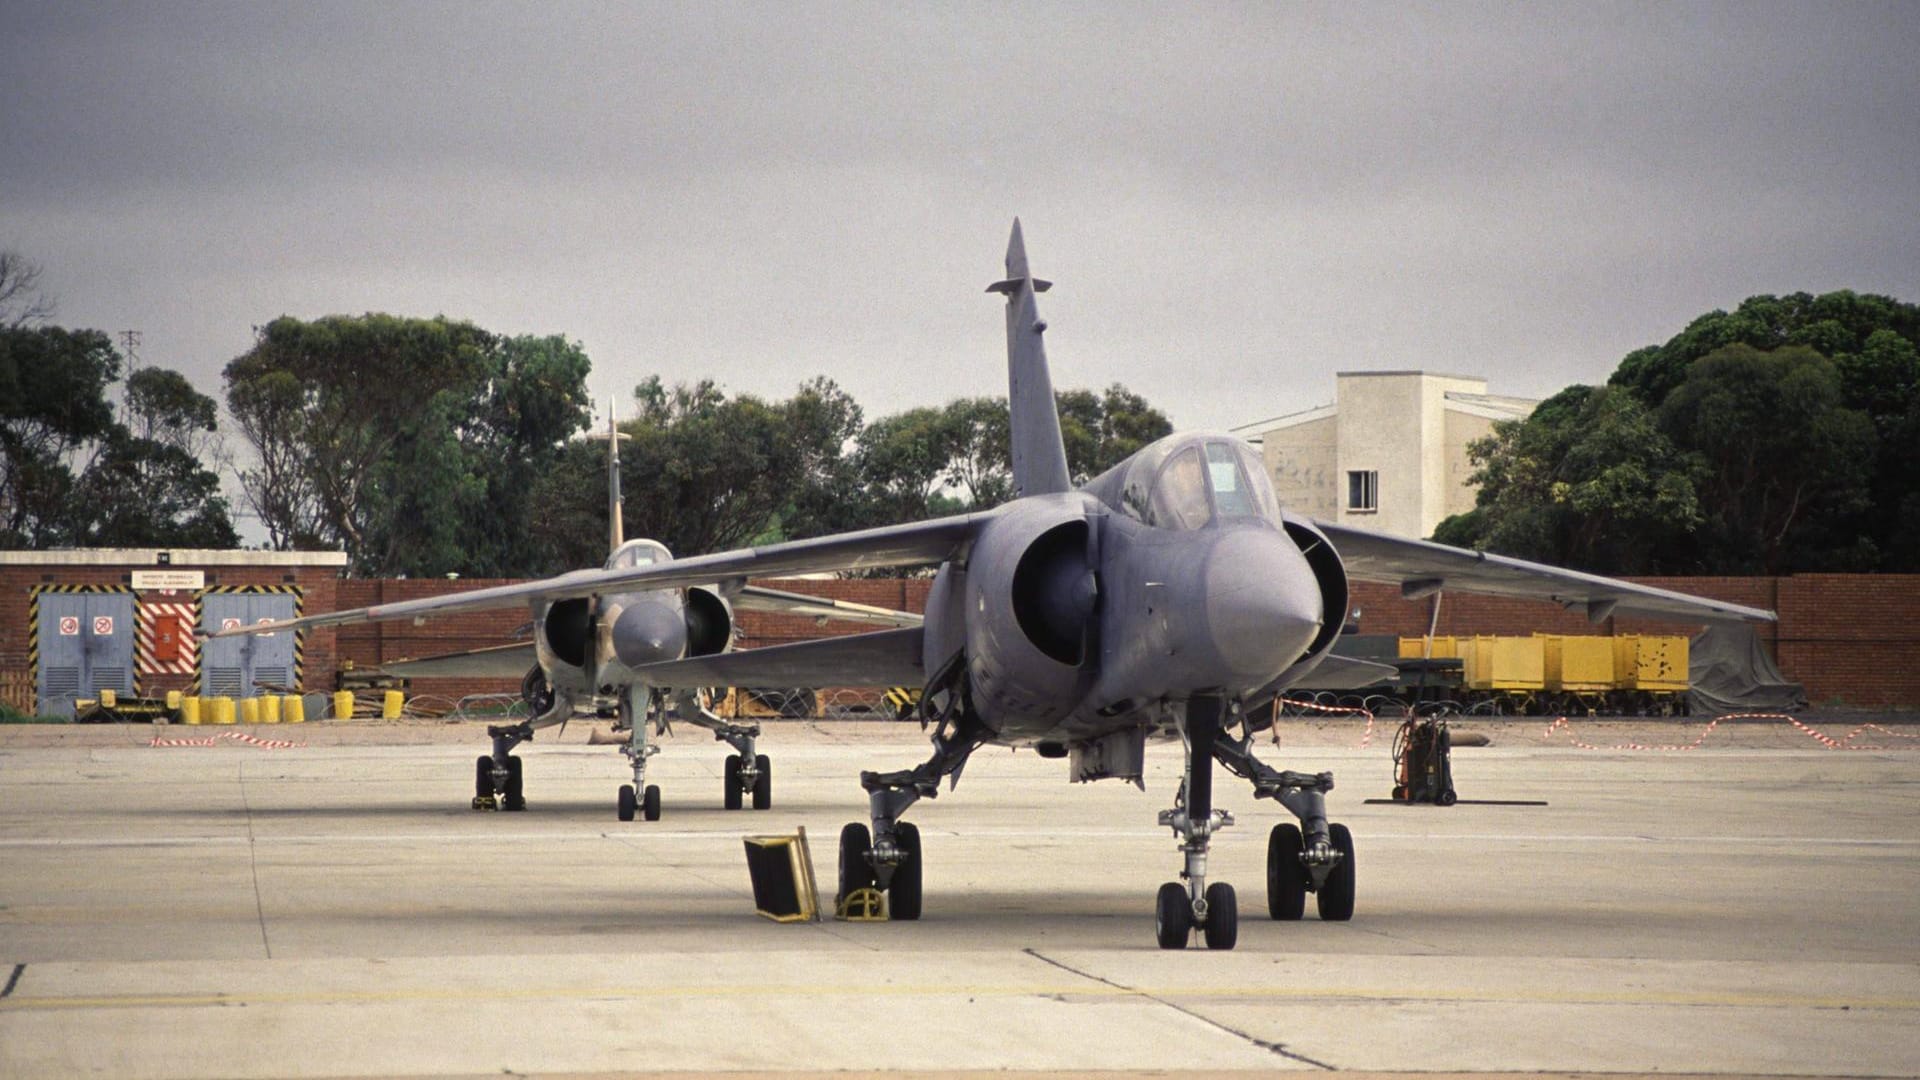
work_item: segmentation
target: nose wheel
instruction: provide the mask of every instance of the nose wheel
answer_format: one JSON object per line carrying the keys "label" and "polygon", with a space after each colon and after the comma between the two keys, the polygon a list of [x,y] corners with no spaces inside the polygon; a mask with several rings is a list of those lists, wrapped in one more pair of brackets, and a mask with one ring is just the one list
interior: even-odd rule
{"label": "nose wheel", "polygon": [[1237,898],[1232,886],[1223,882],[1207,883],[1207,859],[1212,834],[1234,823],[1230,813],[1212,808],[1211,788],[1214,747],[1220,733],[1225,701],[1217,695],[1198,695],[1188,701],[1182,733],[1185,750],[1185,774],[1172,810],[1160,812],[1159,823],[1174,830],[1184,857],[1184,882],[1164,883],[1156,896],[1156,940],[1162,949],[1183,949],[1188,945],[1194,929],[1200,929],[1209,949],[1231,950],[1237,942]]}
{"label": "nose wheel", "polygon": [[631,822],[637,815],[648,821],[657,821],[660,815],[660,788],[656,785],[646,785],[642,794],[637,795],[634,785],[621,785],[617,801],[617,816],[620,821]]}

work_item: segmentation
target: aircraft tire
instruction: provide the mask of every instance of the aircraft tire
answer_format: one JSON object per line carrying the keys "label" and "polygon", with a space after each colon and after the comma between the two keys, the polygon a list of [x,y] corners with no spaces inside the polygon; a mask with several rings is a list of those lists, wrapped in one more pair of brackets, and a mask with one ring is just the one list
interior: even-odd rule
{"label": "aircraft tire", "polygon": [[1155,927],[1158,944],[1163,949],[1172,950],[1183,949],[1187,946],[1192,927],[1192,908],[1186,888],[1177,882],[1168,882],[1161,886],[1157,895]]}
{"label": "aircraft tire", "polygon": [[634,787],[630,785],[622,785],[619,789],[617,800],[617,812],[618,820],[625,822],[630,822],[634,820],[638,804]]}
{"label": "aircraft tire", "polygon": [[509,755],[506,760],[508,775],[502,809],[508,811],[524,811],[526,807],[523,790],[523,761],[516,755]]}
{"label": "aircraft tire", "polygon": [[839,839],[836,907],[855,891],[874,886],[873,871],[865,855],[872,846],[870,830],[867,825],[856,822],[844,826]]}
{"label": "aircraft tire", "polygon": [[1208,909],[1208,920],[1204,928],[1204,938],[1209,949],[1221,951],[1232,950],[1237,942],[1237,899],[1235,891],[1231,885],[1223,882],[1216,882],[1208,886],[1204,894]]}
{"label": "aircraft tire", "polygon": [[742,757],[738,754],[731,754],[726,760],[724,768],[724,779],[723,802],[724,808],[728,810],[737,810],[742,808],[742,784],[741,773]]}
{"label": "aircraft tire", "polygon": [[1300,920],[1304,914],[1307,878],[1306,869],[1300,860],[1304,847],[1302,833],[1295,824],[1283,823],[1274,826],[1269,835],[1267,858],[1267,887],[1269,915],[1273,920]]}
{"label": "aircraft tire", "polygon": [[641,808],[644,821],[657,821],[661,814],[661,803],[660,790],[657,785],[647,785],[642,800]]}
{"label": "aircraft tire", "polygon": [[765,755],[756,755],[756,766],[758,773],[752,793],[752,807],[756,810],[765,810],[771,808],[771,770],[770,759]]}
{"label": "aircraft tire", "polygon": [[919,919],[922,911],[923,889],[923,865],[920,835],[915,824],[901,822],[896,825],[895,840],[905,853],[905,858],[895,870],[888,892],[888,912],[890,920],[913,921]]}
{"label": "aircraft tire", "polygon": [[1318,912],[1322,921],[1346,921],[1351,919],[1354,907],[1356,873],[1353,841],[1348,827],[1343,824],[1334,824],[1329,827],[1332,846],[1343,856],[1316,895]]}
{"label": "aircraft tire", "polygon": [[489,755],[481,755],[476,759],[475,794],[476,799],[492,799],[495,795],[491,774],[492,761]]}

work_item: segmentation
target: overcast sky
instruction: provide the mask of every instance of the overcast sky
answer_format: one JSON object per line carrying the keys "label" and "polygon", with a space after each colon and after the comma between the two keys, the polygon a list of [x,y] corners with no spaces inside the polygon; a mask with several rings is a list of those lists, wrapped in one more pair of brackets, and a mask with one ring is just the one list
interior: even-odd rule
{"label": "overcast sky", "polygon": [[26,4],[0,0],[0,243],[41,263],[63,325],[143,332],[145,362],[179,368],[220,398],[219,372],[270,318],[378,311],[464,318],[501,333],[563,333],[585,344],[601,400],[653,373],[782,398],[815,374],[832,376],[874,415],[1004,389],[1004,332],[995,280],[1012,218],[1022,217],[1035,274],[1057,282],[1042,302],[1057,388],[1127,383],[1187,427],[1228,427],[1331,400],[1335,370],[1420,368],[1488,376],[1495,392],[1537,396],[1606,377],[1627,350],[1668,339],[1696,315],[1762,292],[1847,288],[1920,298],[1920,4],[1695,5],[855,4]]}

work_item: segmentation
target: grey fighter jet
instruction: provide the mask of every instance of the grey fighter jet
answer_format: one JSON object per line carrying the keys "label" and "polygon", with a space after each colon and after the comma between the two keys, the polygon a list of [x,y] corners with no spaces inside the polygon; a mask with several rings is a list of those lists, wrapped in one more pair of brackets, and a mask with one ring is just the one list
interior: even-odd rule
{"label": "grey fighter jet", "polygon": [[895,920],[921,915],[923,850],[918,830],[901,814],[958,778],[972,751],[986,744],[1026,747],[1065,760],[1070,781],[1143,780],[1146,743],[1155,739],[1180,740],[1184,775],[1171,807],[1158,816],[1180,842],[1183,881],[1163,884],[1156,901],[1156,935],[1162,948],[1184,948],[1197,928],[1211,948],[1232,948],[1237,938],[1237,898],[1231,884],[1207,881],[1210,838],[1234,819],[1213,803],[1215,762],[1298,819],[1273,826],[1267,850],[1267,908],[1274,919],[1299,919],[1312,892],[1322,919],[1348,920],[1355,907],[1354,841],[1348,829],[1327,819],[1331,774],[1279,771],[1254,757],[1253,738],[1272,711],[1257,709],[1311,672],[1318,687],[1371,682],[1387,668],[1329,655],[1344,620],[1350,578],[1396,582],[1411,597],[1452,589],[1555,600],[1599,619],[1615,611],[1691,620],[1773,620],[1772,613],[1553,567],[1312,521],[1280,506],[1254,449],[1229,435],[1185,432],[1155,442],[1077,489],[1070,482],[1035,300],[1050,284],[1031,276],[1018,220],[1006,256],[1006,277],[988,288],[1006,297],[1012,462],[1017,498],[989,511],[583,575],[560,585],[551,597],[679,587],[730,577],[882,567],[938,566],[922,626],[637,666],[633,677],[653,685],[770,687],[922,685],[921,716],[933,728],[931,757],[912,769],[861,774],[870,813],[840,834],[839,895],[884,889]]}
{"label": "grey fighter jet", "polygon": [[[619,474],[619,434],[610,411],[608,431],[609,558],[601,571],[578,571],[554,578],[436,598],[341,611],[280,622],[276,627],[297,629],[404,618],[423,620],[457,611],[531,607],[534,633],[530,642],[385,664],[388,673],[408,677],[523,678],[522,693],[531,715],[526,721],[488,727],[493,751],[476,759],[474,809],[525,810],[523,763],[513,749],[543,728],[561,725],[580,713],[611,714],[628,737],[621,749],[632,766],[633,782],[619,788],[615,808],[619,820],[657,820],[661,812],[660,788],[646,783],[646,765],[659,746],[648,741],[674,718],[708,729],[734,749],[724,767],[723,805],[728,809],[771,807],[771,759],[757,752],[758,724],[727,721],[702,707],[693,689],[676,690],[637,674],[657,662],[723,654],[733,649],[734,611],[752,610],[898,627],[919,625],[917,614],[748,585],[741,574],[692,585],[579,587],[579,583],[656,570],[673,563],[666,546],[650,539],[625,540]],[[266,623],[211,635],[271,632]]]}

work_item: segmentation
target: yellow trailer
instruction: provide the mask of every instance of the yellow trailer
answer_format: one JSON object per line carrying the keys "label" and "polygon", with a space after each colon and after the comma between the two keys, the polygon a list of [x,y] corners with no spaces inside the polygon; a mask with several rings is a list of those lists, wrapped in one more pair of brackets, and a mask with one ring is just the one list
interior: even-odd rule
{"label": "yellow trailer", "polygon": [[1537,637],[1476,636],[1465,641],[1464,671],[1467,688],[1478,690],[1536,691],[1544,688],[1544,642]]}
{"label": "yellow trailer", "polygon": [[1616,689],[1670,692],[1683,691],[1689,689],[1689,639],[1683,636],[1658,636],[1625,635],[1614,638],[1616,681],[1614,685]]}
{"label": "yellow trailer", "polygon": [[1430,655],[1427,651],[1427,638],[1423,636],[1399,637],[1398,656],[1402,659],[1441,658],[1460,658],[1464,656],[1461,645],[1462,639],[1449,635],[1445,636],[1437,635],[1432,638],[1432,650]]}
{"label": "yellow trailer", "polygon": [[1613,638],[1594,635],[1542,635],[1536,635],[1544,645],[1544,687],[1551,691],[1598,692],[1614,689],[1616,684],[1616,647]]}

